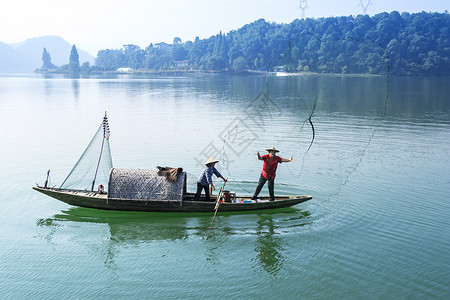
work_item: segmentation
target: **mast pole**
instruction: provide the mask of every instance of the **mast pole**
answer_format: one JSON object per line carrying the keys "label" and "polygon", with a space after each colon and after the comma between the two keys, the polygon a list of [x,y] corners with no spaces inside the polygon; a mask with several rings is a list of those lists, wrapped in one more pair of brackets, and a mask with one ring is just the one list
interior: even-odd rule
{"label": "mast pole", "polygon": [[106,138],[107,117],[106,111],[105,110],[105,115],[103,119],[103,135],[102,144],[98,161],[95,173],[92,184],[91,189],[91,193],[94,189],[96,178],[101,160],[103,150],[104,146],[104,142]]}
{"label": "mast pole", "polygon": [[44,186],[44,188],[47,188],[49,176],[50,170],[50,168],[47,172],[47,176]]}
{"label": "mast pole", "polygon": [[95,173],[94,178],[92,184],[91,191],[95,190],[94,189],[94,185],[95,185],[96,178],[98,171],[102,155],[104,143],[105,138],[103,138],[102,143],[101,149],[98,162]]}

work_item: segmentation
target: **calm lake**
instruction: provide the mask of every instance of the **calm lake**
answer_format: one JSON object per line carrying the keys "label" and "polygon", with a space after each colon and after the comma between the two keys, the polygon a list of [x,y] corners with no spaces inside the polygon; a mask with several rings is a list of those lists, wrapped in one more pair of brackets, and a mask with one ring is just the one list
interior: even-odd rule
{"label": "calm lake", "polygon": [[[0,219],[0,299],[450,299],[450,77],[431,77],[287,76],[283,77],[207,75],[153,76],[113,75],[102,77],[70,78],[35,75],[0,75],[0,199],[2,215]],[[43,185],[50,168],[50,186],[59,186],[85,149],[101,122],[106,110],[111,128],[110,142],[114,167],[152,169],[158,166],[182,167],[188,174],[188,190],[195,191],[196,181],[209,155],[219,159],[218,170],[229,179],[226,189],[248,195],[254,192],[263,165],[255,154],[275,145],[283,158],[295,157],[296,161],[279,165],[275,182],[275,194],[312,194],[312,200],[287,209],[245,213],[217,213],[210,236],[205,240],[214,214],[143,213],[103,211],[70,206],[32,190],[35,183]],[[215,179],[216,187],[220,187],[223,181]],[[265,185],[261,195],[269,194]]]}

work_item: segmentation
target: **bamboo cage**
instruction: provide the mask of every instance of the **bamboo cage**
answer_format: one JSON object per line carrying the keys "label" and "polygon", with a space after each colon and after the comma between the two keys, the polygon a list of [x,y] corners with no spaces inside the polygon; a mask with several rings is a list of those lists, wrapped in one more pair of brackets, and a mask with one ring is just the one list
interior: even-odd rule
{"label": "bamboo cage", "polygon": [[157,170],[131,169],[123,169],[113,168],[110,173],[108,189],[108,199],[127,199],[153,201],[165,201],[174,200],[181,201],[186,189],[186,174],[183,170],[179,175],[176,182],[168,181],[165,176],[159,176]]}

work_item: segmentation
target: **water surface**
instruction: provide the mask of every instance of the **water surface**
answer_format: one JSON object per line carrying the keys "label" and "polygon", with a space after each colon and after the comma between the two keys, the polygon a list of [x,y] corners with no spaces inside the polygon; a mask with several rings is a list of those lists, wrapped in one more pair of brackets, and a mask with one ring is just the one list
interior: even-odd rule
{"label": "water surface", "polygon": [[[173,76],[134,77],[127,75],[76,79],[57,77],[0,76],[0,198],[2,210],[0,221],[0,298],[5,299],[33,298],[92,299],[130,298],[139,299],[195,298],[318,299],[390,298],[444,299],[449,297],[450,267],[450,205],[448,193],[450,189],[450,78],[346,77],[330,76],[278,77],[269,80],[264,76]],[[105,110],[110,117],[112,157],[115,167],[155,169],[157,165],[183,167],[189,175],[189,190],[193,190],[204,161],[211,155],[219,158],[218,170],[230,179],[227,188],[242,194],[253,194],[262,166],[255,153],[275,145],[283,158],[294,156],[298,161],[279,165],[275,189],[277,194],[311,194],[313,200],[287,209],[245,213],[218,213],[209,239],[205,240],[213,214],[112,212],[73,207],[33,191],[30,186],[44,183],[47,170],[51,169],[51,185],[59,186],[81,154],[100,124]]]}

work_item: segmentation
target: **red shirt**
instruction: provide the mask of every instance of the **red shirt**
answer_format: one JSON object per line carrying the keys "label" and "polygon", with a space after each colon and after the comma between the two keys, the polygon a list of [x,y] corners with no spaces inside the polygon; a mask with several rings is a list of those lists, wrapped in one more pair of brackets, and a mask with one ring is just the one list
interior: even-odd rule
{"label": "red shirt", "polygon": [[272,158],[267,154],[260,157],[264,160],[262,175],[267,179],[270,177],[275,180],[277,165],[282,162],[282,158],[276,155]]}

